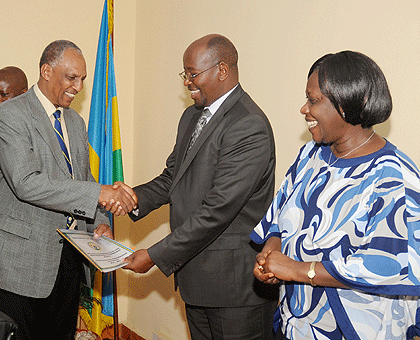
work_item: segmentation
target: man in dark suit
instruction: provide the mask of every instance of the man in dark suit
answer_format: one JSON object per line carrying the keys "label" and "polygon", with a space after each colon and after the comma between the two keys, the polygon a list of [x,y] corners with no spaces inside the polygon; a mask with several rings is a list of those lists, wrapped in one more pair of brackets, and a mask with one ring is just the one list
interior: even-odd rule
{"label": "man in dark suit", "polygon": [[[38,83],[25,93],[0,104],[0,310],[18,322],[17,339],[74,339],[76,327],[80,290],[80,282],[83,275],[82,259],[76,250],[59,236],[55,229],[69,227],[92,231],[112,237],[105,212],[100,210],[100,204],[116,201],[127,212],[135,206],[135,200],[125,191],[96,183],[90,171],[86,126],[83,119],[69,106],[77,93],[81,91],[86,74],[86,65],[81,50],[70,41],[60,40],[52,43],[45,48],[40,61],[40,75]],[[63,140],[66,151],[60,144]],[[60,129],[56,126],[60,120]]]}
{"label": "man in dark suit", "polygon": [[[219,35],[208,35],[192,43],[183,54],[184,70],[181,74],[195,104],[187,108],[180,119],[175,147],[168,159],[163,173],[148,183],[135,187],[134,191],[138,197],[138,209],[129,215],[135,221],[164,204],[170,203],[170,224],[172,232],[159,242],[147,249],[138,250],[126,260],[130,263],[124,268],[145,274],[155,263],[167,277],[173,273],[182,297],[186,304],[186,312],[192,339],[272,339],[272,317],[277,301],[277,295],[263,290],[254,280],[253,268],[257,252],[250,243],[249,235],[262,217],[272,200],[274,191],[275,151],[273,133],[267,117],[238,83],[237,50],[228,39]],[[207,108],[211,112],[205,115],[206,123],[199,134],[193,131],[203,113]]]}

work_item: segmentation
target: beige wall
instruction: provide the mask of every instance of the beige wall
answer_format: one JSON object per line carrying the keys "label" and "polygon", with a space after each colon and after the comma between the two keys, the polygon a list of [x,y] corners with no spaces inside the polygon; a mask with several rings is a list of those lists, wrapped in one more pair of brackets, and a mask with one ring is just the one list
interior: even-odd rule
{"label": "beige wall", "polygon": [[[174,144],[177,123],[183,109],[192,102],[178,75],[182,68],[182,54],[190,42],[206,34],[216,32],[229,36],[239,51],[240,80],[243,86],[268,115],[274,129],[277,146],[277,184],[279,184],[285,172],[302,144],[310,139],[306,124],[299,111],[305,100],[304,93],[308,69],[317,58],[327,53],[348,49],[360,51],[375,59],[387,77],[394,100],[394,108],[391,120],[377,127],[378,132],[392,141],[420,164],[420,127],[413,115],[419,115],[419,100],[417,81],[420,77],[420,4],[416,1],[393,2],[356,0],[348,1],[304,0],[290,1],[218,0],[214,1],[196,0],[187,1],[157,0],[153,1],[137,1],[136,17],[134,133],[133,164],[133,184],[144,183],[163,171],[164,163]],[[183,310],[178,294],[172,292],[172,277],[167,279],[155,268],[149,274],[141,276],[129,276],[129,289],[124,294],[127,298],[127,323],[147,339],[151,339],[153,331],[165,334],[170,339],[187,339]],[[155,212],[142,221],[130,225],[129,240],[139,248],[149,246],[163,237],[168,231],[167,207]]]}
{"label": "beige wall", "polygon": [[[394,102],[394,109],[390,120],[375,129],[407,153],[416,163],[420,165],[420,125],[416,123],[420,105],[417,82],[420,76],[420,3],[415,0],[385,2],[380,0],[297,0],[293,1],[279,0],[115,0],[115,63],[126,183],[134,185],[150,180],[161,172],[175,141],[177,122],[184,108],[190,104],[189,94],[184,88],[178,74],[182,69],[182,54],[190,42],[208,33],[221,33],[230,38],[239,50],[240,80],[244,88],[264,110],[272,123],[277,145],[277,185],[302,144],[310,139],[305,122],[299,111],[305,100],[304,92],[307,72],[311,64],[319,57],[327,53],[347,49],[361,51],[376,60],[387,77]],[[52,40],[65,38],[72,40],[80,46],[86,57],[89,75],[84,90],[73,105],[87,121],[88,116],[98,34],[103,0],[47,0],[39,1],[15,0],[2,4],[2,41],[0,51],[0,67],[13,64],[23,68],[32,84],[36,81],[38,73],[38,60],[43,48]],[[119,320],[147,339],[152,339],[153,333],[159,334],[163,339],[181,340],[188,339],[182,300],[173,290],[173,277],[167,278],[156,268],[145,275],[135,275],[119,270],[118,275],[119,303]],[[124,218],[117,218],[117,238],[124,243],[140,248],[149,246],[163,237],[169,231],[167,207],[163,207],[135,224]]]}

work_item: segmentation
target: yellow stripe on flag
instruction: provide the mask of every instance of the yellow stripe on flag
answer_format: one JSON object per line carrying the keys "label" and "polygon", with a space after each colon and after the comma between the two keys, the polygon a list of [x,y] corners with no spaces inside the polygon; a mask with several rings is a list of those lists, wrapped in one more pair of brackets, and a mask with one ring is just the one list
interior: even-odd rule
{"label": "yellow stripe on flag", "polygon": [[112,124],[113,136],[112,134],[113,142],[113,151],[115,151],[121,149],[121,143],[120,132],[119,121],[118,108],[117,97],[113,97],[112,100]]}
{"label": "yellow stripe on flag", "polygon": [[100,163],[100,159],[98,155],[95,151],[91,146],[89,143],[89,159],[91,168],[91,172],[97,183],[98,181],[99,183],[99,175]]}

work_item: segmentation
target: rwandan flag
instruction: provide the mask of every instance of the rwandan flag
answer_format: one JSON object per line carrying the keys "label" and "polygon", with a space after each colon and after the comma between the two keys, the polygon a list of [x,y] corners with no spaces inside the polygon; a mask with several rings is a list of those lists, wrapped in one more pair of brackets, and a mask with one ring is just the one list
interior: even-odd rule
{"label": "rwandan flag", "polygon": [[[120,133],[113,56],[113,44],[112,40],[113,26],[113,0],[105,0],[102,17],[98,46],[88,128],[89,152],[91,171],[97,182],[103,184],[112,184],[116,181],[123,181],[123,174]],[[82,317],[90,330],[100,335],[105,327],[113,324],[114,309],[113,292],[113,273],[105,274],[97,271],[95,275],[93,297],[102,301],[102,311],[100,305],[94,303],[91,319],[89,313],[81,313]],[[112,227],[112,217],[110,213],[110,224]]]}

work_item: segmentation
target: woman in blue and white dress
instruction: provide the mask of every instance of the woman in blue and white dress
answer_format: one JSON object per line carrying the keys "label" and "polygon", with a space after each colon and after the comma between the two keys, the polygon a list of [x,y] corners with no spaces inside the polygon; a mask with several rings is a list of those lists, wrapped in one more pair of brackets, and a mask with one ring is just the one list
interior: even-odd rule
{"label": "woman in blue and white dress", "polygon": [[280,287],[280,302],[275,317],[275,327],[280,329],[280,338],[293,339],[344,339],[348,340],[399,339],[414,339],[420,332],[420,174],[415,164],[392,144],[375,133],[372,126],[387,120],[392,110],[392,101],[385,77],[375,62],[361,53],[345,51],[335,54],[329,54],[316,61],[310,70],[306,89],[307,101],[301,110],[314,140],[303,146],[291,167],[267,213],[250,236],[256,243],[266,243],[255,264],[254,274],[261,281],[271,283],[283,281]]}

